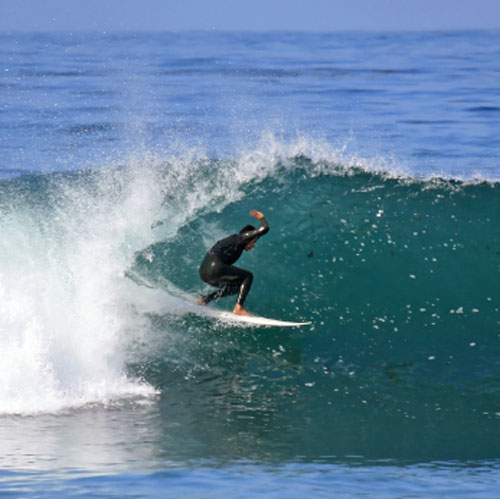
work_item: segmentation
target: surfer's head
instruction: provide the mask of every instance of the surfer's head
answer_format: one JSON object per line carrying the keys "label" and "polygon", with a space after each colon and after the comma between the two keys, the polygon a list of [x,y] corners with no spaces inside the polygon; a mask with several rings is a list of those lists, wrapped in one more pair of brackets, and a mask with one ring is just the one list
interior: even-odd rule
{"label": "surfer's head", "polygon": [[[240,235],[249,232],[254,231],[257,229],[255,227],[251,225],[247,225],[240,230]],[[256,242],[258,238],[254,238],[249,241],[248,242],[245,247],[245,250],[248,251],[252,249],[255,245]]]}
{"label": "surfer's head", "polygon": [[240,235],[245,233],[248,232],[254,231],[257,229],[252,225],[247,225],[241,229],[239,233]]}

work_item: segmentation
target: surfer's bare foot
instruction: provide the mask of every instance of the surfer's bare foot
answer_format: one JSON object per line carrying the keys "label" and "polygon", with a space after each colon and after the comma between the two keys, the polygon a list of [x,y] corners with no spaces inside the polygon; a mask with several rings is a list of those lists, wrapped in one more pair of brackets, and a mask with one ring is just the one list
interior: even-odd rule
{"label": "surfer's bare foot", "polygon": [[238,304],[234,306],[233,313],[237,315],[243,315],[249,316],[253,315],[251,314],[242,307],[242,306]]}

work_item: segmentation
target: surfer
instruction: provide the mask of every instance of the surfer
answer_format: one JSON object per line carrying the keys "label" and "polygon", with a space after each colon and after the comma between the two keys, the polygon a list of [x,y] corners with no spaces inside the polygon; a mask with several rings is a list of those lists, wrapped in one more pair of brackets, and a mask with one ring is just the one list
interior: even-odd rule
{"label": "surfer", "polygon": [[269,231],[269,226],[263,214],[256,210],[251,210],[250,215],[260,221],[259,229],[249,225],[245,226],[238,234],[234,234],[219,241],[208,251],[201,264],[199,271],[201,279],[205,282],[220,289],[197,300],[196,304],[205,305],[214,300],[227,296],[237,294],[237,301],[232,313],[243,315],[252,315],[243,308],[244,302],[249,291],[253,280],[253,273],[233,265],[240,257],[244,250],[249,251],[254,247],[257,240]]}

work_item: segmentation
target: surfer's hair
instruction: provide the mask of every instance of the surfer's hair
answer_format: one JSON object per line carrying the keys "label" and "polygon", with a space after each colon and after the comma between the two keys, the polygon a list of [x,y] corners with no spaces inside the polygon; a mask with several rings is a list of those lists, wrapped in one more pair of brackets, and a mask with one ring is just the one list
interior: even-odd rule
{"label": "surfer's hair", "polygon": [[248,232],[256,230],[257,229],[253,226],[251,225],[247,225],[241,229],[239,233],[240,235]]}

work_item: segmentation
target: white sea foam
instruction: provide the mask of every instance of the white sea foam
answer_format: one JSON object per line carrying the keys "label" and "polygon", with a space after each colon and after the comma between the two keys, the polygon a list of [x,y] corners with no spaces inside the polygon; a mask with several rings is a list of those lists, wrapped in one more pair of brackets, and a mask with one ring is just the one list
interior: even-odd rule
{"label": "white sea foam", "polygon": [[[23,205],[1,218],[0,263],[0,349],[2,356],[0,367],[0,412],[20,414],[59,410],[92,402],[106,403],[117,397],[151,395],[155,391],[145,383],[127,378],[124,368],[125,348],[123,333],[128,321],[123,294],[123,272],[136,250],[148,242],[152,213],[159,200],[144,184],[144,177],[137,175],[132,178],[124,172],[119,176],[99,174],[92,187],[72,178],[60,179],[45,193],[47,200],[55,201],[55,207],[36,206],[27,199]],[[129,177],[123,185],[117,185],[117,180]]]}

